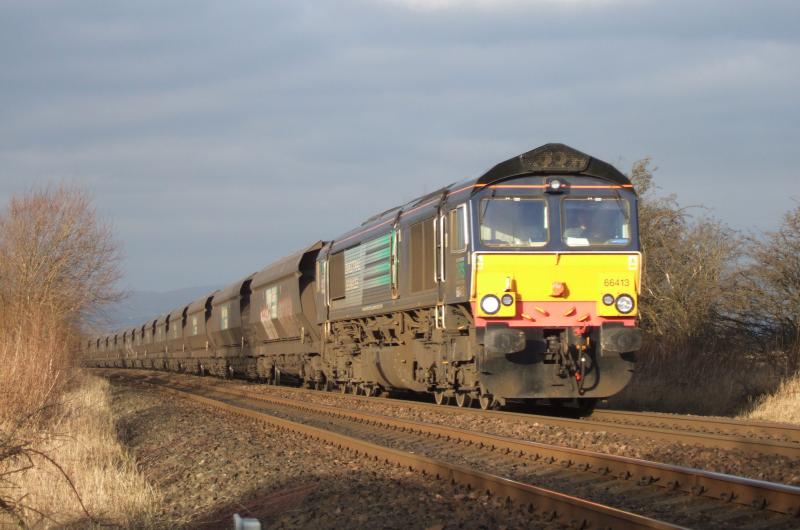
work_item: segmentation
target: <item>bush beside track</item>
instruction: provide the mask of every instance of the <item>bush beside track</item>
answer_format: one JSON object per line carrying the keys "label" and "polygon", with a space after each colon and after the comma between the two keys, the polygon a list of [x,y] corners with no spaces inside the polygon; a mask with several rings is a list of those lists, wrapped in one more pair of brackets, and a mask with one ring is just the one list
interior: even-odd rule
{"label": "bush beside track", "polygon": [[[637,373],[630,385],[609,403],[613,408],[701,414],[732,415],[747,414],[760,396],[778,391],[782,381],[789,380],[800,370],[800,206],[786,214],[780,227],[772,232],[743,234],[735,231],[707,214],[702,207],[683,207],[675,197],[658,195],[650,159],[646,158],[633,164],[630,177],[639,194],[640,236],[644,255],[643,286],[640,301],[640,325],[645,334],[644,344],[638,355]],[[761,419],[798,421],[797,417],[782,415],[779,408],[760,405],[754,413]],[[696,204],[702,204],[704,198],[693,196],[688,190],[681,195]],[[794,394],[789,400],[795,410],[800,397]],[[788,398],[787,386],[781,393]]]}
{"label": "bush beside track", "polygon": [[119,256],[109,228],[98,219],[84,190],[70,187],[53,187],[36,190],[11,200],[0,217],[0,517],[24,526],[79,526],[102,521],[129,527],[145,520],[154,495],[117,442],[108,402],[107,384],[95,378],[84,378],[74,368],[74,353],[81,336],[97,310],[119,298],[114,286],[117,279]]}

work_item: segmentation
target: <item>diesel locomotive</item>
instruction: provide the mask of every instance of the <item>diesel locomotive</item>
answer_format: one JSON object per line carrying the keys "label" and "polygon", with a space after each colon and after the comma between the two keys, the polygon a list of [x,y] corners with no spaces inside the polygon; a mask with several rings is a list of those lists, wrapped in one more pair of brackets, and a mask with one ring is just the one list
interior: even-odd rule
{"label": "diesel locomotive", "polygon": [[642,263],[637,230],[637,198],[630,180],[611,165],[562,144],[547,144],[499,163],[479,177],[456,183],[374,216],[333,241],[319,241],[221,289],[134,328],[90,339],[86,344],[86,363],[93,366],[138,367],[295,383],[368,395],[400,390],[432,394],[439,405],[453,398],[458,406],[468,406],[476,399],[482,408],[502,406],[509,402],[531,401],[591,408],[597,400],[618,393],[631,379],[642,336],[636,327]]}

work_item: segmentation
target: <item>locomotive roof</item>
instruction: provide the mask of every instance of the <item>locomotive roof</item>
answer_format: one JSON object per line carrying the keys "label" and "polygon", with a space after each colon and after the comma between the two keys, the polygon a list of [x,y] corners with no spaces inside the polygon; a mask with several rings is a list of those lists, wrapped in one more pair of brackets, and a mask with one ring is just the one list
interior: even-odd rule
{"label": "locomotive roof", "polygon": [[447,200],[464,192],[472,193],[485,187],[506,179],[523,176],[550,175],[573,175],[600,178],[621,186],[630,187],[631,183],[627,177],[611,165],[564,144],[551,142],[496,164],[481,176],[456,182],[435,191],[416,198],[403,205],[391,208],[369,218],[360,226],[342,235],[333,242],[331,251],[336,252],[357,242],[360,236],[381,226],[389,225],[402,216],[404,218],[410,214],[421,215],[429,215],[427,209],[437,209],[446,191]]}
{"label": "locomotive roof", "polygon": [[564,174],[586,176],[605,179],[620,185],[631,185],[630,180],[623,174],[611,165],[601,160],[597,159],[564,144],[551,142],[497,164],[477,179],[475,183],[476,187],[489,185],[500,180],[523,175],[550,174]]}

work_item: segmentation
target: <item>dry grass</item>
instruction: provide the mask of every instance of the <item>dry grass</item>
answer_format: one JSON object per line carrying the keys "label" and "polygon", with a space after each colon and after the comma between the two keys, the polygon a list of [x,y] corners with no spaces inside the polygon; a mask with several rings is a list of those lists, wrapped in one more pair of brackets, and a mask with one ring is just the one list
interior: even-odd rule
{"label": "dry grass", "polygon": [[785,380],[774,393],[764,395],[757,400],[751,410],[743,416],[748,419],[773,421],[800,424],[800,372],[793,377]]}
{"label": "dry grass", "polygon": [[28,314],[28,318],[19,318],[16,306],[6,306],[0,312],[4,325],[0,326],[0,400],[3,405],[0,411],[0,422],[13,421],[33,415],[42,415],[36,411],[48,411],[48,406],[58,395],[66,379],[71,361],[68,351],[68,335],[55,319],[45,317],[42,311]]}
{"label": "dry grass", "polygon": [[106,380],[81,374],[70,368],[69,333],[43,310],[28,313],[28,319],[10,312],[6,306],[5,325],[0,331],[0,418],[0,527],[4,513],[20,525],[36,528],[82,528],[109,524],[124,528],[156,526],[155,512],[161,504],[158,493],[148,485],[118,440],[111,411],[109,386]]}
{"label": "dry grass", "polygon": [[[148,484],[134,462],[117,440],[110,404],[109,383],[103,379],[82,375],[73,382],[53,410],[46,430],[31,426],[13,431],[10,421],[0,426],[0,436],[6,439],[5,448],[24,447],[15,457],[3,459],[0,455],[0,497],[26,505],[19,512],[26,525],[37,528],[79,528],[110,525],[126,528],[151,528],[157,526],[156,514],[161,504],[160,494]],[[28,468],[11,474],[14,469]],[[4,447],[0,440],[0,453]]]}

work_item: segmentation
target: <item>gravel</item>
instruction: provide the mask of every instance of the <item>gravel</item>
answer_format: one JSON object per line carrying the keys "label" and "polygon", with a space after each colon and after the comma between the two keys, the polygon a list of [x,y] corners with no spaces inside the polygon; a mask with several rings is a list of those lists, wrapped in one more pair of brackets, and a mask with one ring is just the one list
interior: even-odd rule
{"label": "gravel", "polygon": [[331,446],[246,419],[228,416],[181,399],[168,398],[156,388],[127,386],[112,381],[113,406],[119,437],[134,457],[150,483],[161,491],[164,499],[160,512],[164,528],[232,528],[232,513],[259,518],[265,528],[419,528],[433,530],[456,528],[561,528],[553,523],[546,523],[521,508],[497,499],[387,464],[366,460]]}

